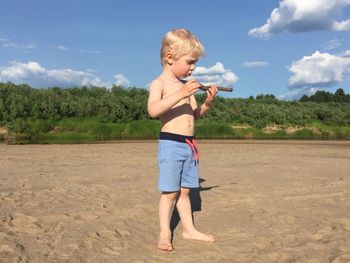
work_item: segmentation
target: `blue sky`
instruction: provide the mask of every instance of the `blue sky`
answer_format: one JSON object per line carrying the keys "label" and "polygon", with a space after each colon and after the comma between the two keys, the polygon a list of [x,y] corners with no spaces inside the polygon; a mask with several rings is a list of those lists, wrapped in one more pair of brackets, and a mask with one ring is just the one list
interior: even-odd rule
{"label": "blue sky", "polygon": [[216,84],[235,87],[232,94],[222,94],[229,97],[247,97],[262,94],[273,94],[282,99],[291,99],[298,98],[303,94],[312,94],[318,90],[326,90],[332,92],[341,87],[350,94],[350,0],[273,0],[265,1],[257,0],[179,1],[133,0],[114,1],[70,0],[51,1],[43,0],[2,0],[0,22],[0,82],[27,83],[36,87],[86,85],[101,85],[109,87],[115,83],[127,86],[146,87],[161,71],[159,55],[160,43],[165,33],[174,28],[186,27],[199,37],[205,48],[206,54],[197,64],[197,74],[193,76],[204,82],[209,79]]}

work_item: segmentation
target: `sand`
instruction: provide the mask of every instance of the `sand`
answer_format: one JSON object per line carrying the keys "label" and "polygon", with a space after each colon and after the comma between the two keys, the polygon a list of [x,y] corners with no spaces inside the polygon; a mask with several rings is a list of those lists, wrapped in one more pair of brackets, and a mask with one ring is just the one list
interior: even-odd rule
{"label": "sand", "polygon": [[181,222],[174,221],[174,251],[170,253],[156,251],[155,246],[158,233],[158,219],[157,214],[159,194],[157,190],[157,144],[152,141],[80,145],[0,145],[0,262],[182,262],[218,262],[222,263],[237,262],[350,262],[350,141],[201,141],[199,145],[201,150],[200,173],[201,191],[192,191],[194,224],[199,230],[215,235],[218,242],[210,243],[184,240],[181,236]]}

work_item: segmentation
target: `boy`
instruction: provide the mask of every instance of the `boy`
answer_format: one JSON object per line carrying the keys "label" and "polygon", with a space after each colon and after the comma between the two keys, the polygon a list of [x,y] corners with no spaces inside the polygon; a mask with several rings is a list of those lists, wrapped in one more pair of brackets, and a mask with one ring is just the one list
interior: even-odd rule
{"label": "boy", "polygon": [[185,81],[181,79],[190,76],[199,57],[203,56],[204,49],[199,40],[189,31],[185,29],[176,29],[167,33],[163,39],[161,50],[161,63],[163,67],[163,71],[160,76],[151,82],[148,101],[148,112],[152,118],[160,118],[162,126],[159,140],[158,159],[159,176],[158,181],[158,188],[161,192],[159,207],[159,214],[160,230],[157,248],[161,250],[172,251],[170,224],[172,211],[175,203],[183,226],[183,238],[207,241],[215,241],[214,237],[200,232],[195,229],[193,224],[191,206],[189,195],[190,189],[199,187],[198,164],[199,153],[194,138],[194,120],[203,116],[212,106],[214,98],[218,91],[216,86],[212,85],[207,92],[207,97],[204,104],[198,108],[194,95],[198,91],[201,84],[194,80]]}

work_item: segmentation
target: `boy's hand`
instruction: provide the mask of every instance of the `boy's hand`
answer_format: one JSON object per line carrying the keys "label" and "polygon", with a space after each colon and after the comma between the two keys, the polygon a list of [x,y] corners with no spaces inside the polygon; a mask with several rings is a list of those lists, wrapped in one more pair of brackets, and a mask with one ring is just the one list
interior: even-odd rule
{"label": "boy's hand", "polygon": [[192,80],[187,81],[183,87],[181,89],[184,95],[184,98],[186,98],[197,92],[200,89],[198,88],[202,85],[200,83],[193,79],[190,79]]}
{"label": "boy's hand", "polygon": [[207,96],[207,97],[205,101],[205,105],[210,108],[210,106],[211,108],[214,100],[214,99],[218,92],[218,90],[216,85],[211,85],[207,91],[206,90]]}

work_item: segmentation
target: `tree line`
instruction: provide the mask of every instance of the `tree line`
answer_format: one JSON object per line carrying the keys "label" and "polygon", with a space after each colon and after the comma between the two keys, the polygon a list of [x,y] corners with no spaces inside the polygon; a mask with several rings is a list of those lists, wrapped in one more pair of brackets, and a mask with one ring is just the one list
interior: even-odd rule
{"label": "tree line", "polygon": [[[74,87],[65,89],[57,87],[42,89],[34,88],[24,84],[18,85],[11,83],[0,83],[0,126],[7,125],[16,131],[20,131],[27,120],[49,120],[53,122],[72,117],[85,118],[98,118],[101,122],[124,123],[136,120],[146,120],[150,118],[147,112],[147,106],[148,90],[134,87],[126,88],[114,86],[110,89],[98,87]],[[317,92],[311,96],[304,96],[298,101],[285,101],[276,99],[274,95],[260,95],[246,99],[240,98],[230,98],[216,97],[215,106],[203,119],[204,122],[210,122],[236,124],[247,124],[256,128],[262,128],[268,125],[306,125],[316,121],[329,125],[336,125],[345,126],[350,125],[350,95],[339,89],[334,94],[322,91]],[[205,99],[204,93],[196,95],[198,104],[203,103]]]}
{"label": "tree line", "polygon": [[302,102],[310,102],[308,101],[317,102],[337,102],[341,103],[343,102],[350,103],[350,94],[345,94],[344,90],[340,88],[336,90],[336,91],[334,94],[326,91],[318,91],[313,95],[309,96],[305,95],[302,96],[300,100]]}

